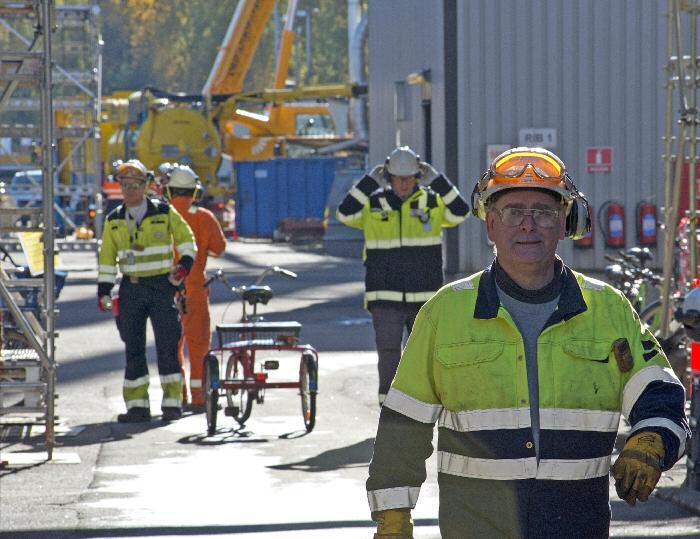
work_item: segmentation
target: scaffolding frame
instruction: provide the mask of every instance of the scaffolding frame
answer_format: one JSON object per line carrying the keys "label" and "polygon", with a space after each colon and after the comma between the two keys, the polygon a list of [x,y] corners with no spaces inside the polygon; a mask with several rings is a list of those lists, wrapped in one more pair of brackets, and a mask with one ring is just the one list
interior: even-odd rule
{"label": "scaffolding frame", "polygon": [[[698,273],[697,248],[697,178],[698,148],[697,125],[698,121],[697,94],[699,83],[700,56],[698,55],[697,18],[700,13],[700,3],[696,0],[667,0],[667,54],[665,96],[665,124],[663,164],[664,180],[664,206],[662,215],[665,228],[664,240],[663,277],[661,288],[661,314],[660,337],[668,337],[671,318],[670,307],[673,294],[683,294],[689,290],[692,281]],[[688,208],[689,224],[687,241],[690,261],[689,266],[690,274],[688,282],[674,282],[673,276],[678,262],[675,258],[676,249],[677,223],[681,217],[679,210],[681,192],[683,185],[683,170],[688,166]],[[686,53],[683,32],[684,27],[690,35]],[[677,115],[673,110],[675,101],[678,107]]]}
{"label": "scaffolding frame", "polygon": [[[97,23],[99,11],[96,0],[76,0],[71,4],[54,6],[52,61],[53,65],[52,94],[54,114],[54,130],[57,140],[55,148],[57,155],[55,195],[70,202],[65,208],[55,203],[54,208],[69,229],[77,229],[79,224],[87,224],[89,207],[96,207],[101,193],[100,131],[101,99],[102,42]],[[36,46],[37,40],[26,36],[26,18],[21,10],[5,10],[9,15],[0,14],[0,32],[5,31],[14,39],[29,47]],[[40,104],[36,98],[13,96],[14,86],[0,94],[0,115],[10,113],[30,113],[40,111]],[[6,123],[2,125],[3,136],[32,138],[36,136],[37,126],[30,123]],[[58,243],[59,248],[87,247],[96,250],[97,240],[75,242],[64,240]],[[41,186],[28,174],[27,193],[39,195]],[[25,168],[16,156],[3,156],[19,168]],[[95,233],[95,238],[101,235],[99,228]],[[93,223],[98,229],[100,223]],[[74,208],[72,213],[67,206]]]}
{"label": "scaffolding frame", "polygon": [[[42,174],[42,207],[36,208],[1,207],[0,214],[5,221],[0,229],[4,232],[19,232],[36,231],[41,233],[43,244],[43,274],[41,279],[13,279],[12,272],[0,267],[0,296],[3,315],[10,314],[28,346],[26,349],[7,349],[3,341],[0,353],[0,423],[44,424],[45,430],[45,444],[48,460],[52,459],[55,440],[55,391],[56,373],[55,350],[55,286],[54,259],[55,255],[54,180],[55,171],[54,154],[56,143],[53,123],[52,86],[52,36],[55,18],[54,0],[0,0],[0,16],[7,14],[23,18],[34,27],[35,39],[26,50],[6,50],[0,47],[0,87],[3,97],[13,93],[16,88],[25,87],[38,94],[40,106],[40,158]],[[22,296],[16,291],[21,280],[23,287],[32,289],[38,297],[39,320],[21,302]],[[4,396],[19,393],[25,397],[19,404],[4,406]],[[31,227],[22,226],[15,220],[21,216],[33,218]],[[38,370],[38,380],[30,380],[29,371]]]}

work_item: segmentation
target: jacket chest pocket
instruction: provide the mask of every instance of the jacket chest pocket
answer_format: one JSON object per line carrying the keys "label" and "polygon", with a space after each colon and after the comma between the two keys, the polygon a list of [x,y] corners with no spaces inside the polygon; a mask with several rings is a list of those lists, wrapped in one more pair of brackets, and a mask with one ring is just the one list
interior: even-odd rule
{"label": "jacket chest pocket", "polygon": [[168,228],[166,220],[153,220],[150,225],[148,235],[154,243],[166,243],[168,240]]}
{"label": "jacket chest pocket", "polygon": [[553,358],[554,372],[554,385],[556,396],[556,406],[564,408],[613,410],[619,409],[620,379],[619,372],[612,350],[612,343],[608,341],[583,341],[571,340],[562,344],[563,355],[559,358]]}
{"label": "jacket chest pocket", "polygon": [[516,377],[514,361],[512,357],[515,345],[498,342],[468,342],[439,346],[436,352],[436,366],[435,379],[444,407],[453,410],[460,410],[511,407],[514,401]]}

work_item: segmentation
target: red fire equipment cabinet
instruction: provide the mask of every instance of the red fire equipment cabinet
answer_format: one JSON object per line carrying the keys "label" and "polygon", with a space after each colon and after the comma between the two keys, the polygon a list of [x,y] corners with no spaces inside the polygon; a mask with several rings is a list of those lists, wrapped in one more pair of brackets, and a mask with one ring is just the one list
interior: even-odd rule
{"label": "red fire equipment cabinet", "polygon": [[639,245],[656,245],[657,241],[657,212],[656,205],[646,201],[638,203],[636,212],[637,220],[637,237]]}

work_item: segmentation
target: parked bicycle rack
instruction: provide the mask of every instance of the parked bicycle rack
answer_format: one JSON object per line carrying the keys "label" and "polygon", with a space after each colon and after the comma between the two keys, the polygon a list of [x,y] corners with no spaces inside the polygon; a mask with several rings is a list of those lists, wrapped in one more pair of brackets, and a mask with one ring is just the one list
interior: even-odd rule
{"label": "parked bicycle rack", "polygon": [[[55,167],[53,158],[55,141],[53,127],[51,30],[56,16],[53,0],[0,0],[0,22],[8,28],[11,21],[20,25],[30,25],[34,30],[34,39],[28,44],[20,39],[10,39],[0,52],[0,111],[6,107],[16,88],[22,87],[38,94],[40,105],[39,119],[41,144],[42,192],[42,206],[37,208],[0,207],[0,232],[41,232],[43,244],[43,277],[35,279],[17,279],[10,268],[0,268],[0,315],[12,318],[15,334],[14,349],[10,349],[7,338],[3,341],[0,353],[0,426],[20,423],[45,425],[45,445],[49,461],[53,457],[55,413],[54,409],[55,387],[54,327],[55,319],[54,297],[55,283],[54,262],[55,250],[54,213],[53,208]],[[18,222],[23,217],[32,223],[30,227],[20,226]],[[0,338],[5,337],[6,326],[0,323]]]}

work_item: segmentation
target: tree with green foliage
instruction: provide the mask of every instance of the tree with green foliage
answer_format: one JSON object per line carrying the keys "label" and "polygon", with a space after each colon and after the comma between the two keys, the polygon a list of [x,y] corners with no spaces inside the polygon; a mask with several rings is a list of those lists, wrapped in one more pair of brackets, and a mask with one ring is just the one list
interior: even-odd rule
{"label": "tree with green foliage", "polygon": [[[149,86],[173,92],[199,93],[206,80],[237,4],[233,1],[187,0],[100,0],[103,39],[105,43],[103,54],[103,77],[104,93],[108,94],[115,90],[136,90]],[[298,8],[312,14],[312,75],[308,81],[312,84],[347,82],[347,8],[345,3],[334,0],[300,0]],[[246,79],[246,89],[259,89],[271,86],[276,62],[274,47],[274,17],[270,18]],[[306,35],[304,21],[300,19],[294,28],[297,32],[290,68],[290,78],[298,77],[302,83],[306,75]],[[279,2],[280,26],[287,2]]]}

